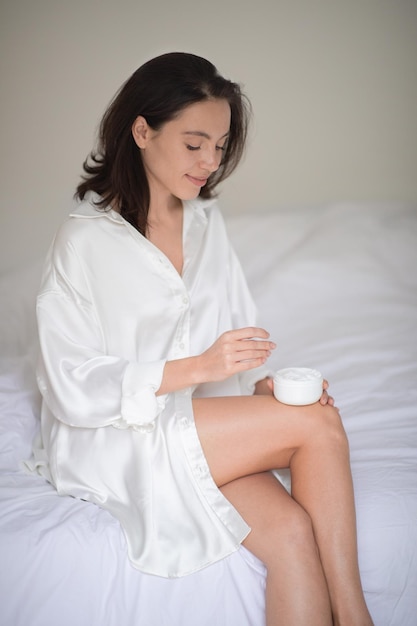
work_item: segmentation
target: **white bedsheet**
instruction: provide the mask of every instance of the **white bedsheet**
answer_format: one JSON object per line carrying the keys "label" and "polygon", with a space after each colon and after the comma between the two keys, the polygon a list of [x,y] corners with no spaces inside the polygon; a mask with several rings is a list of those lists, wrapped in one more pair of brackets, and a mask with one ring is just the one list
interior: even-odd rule
{"label": "white bedsheet", "polygon": [[[228,218],[228,227],[260,310],[260,319],[278,345],[271,362],[273,369],[294,365],[314,367],[323,372],[340,407],[351,446],[352,468],[356,492],[360,565],[364,589],[376,626],[417,626],[417,206],[340,204]],[[22,471],[18,462],[29,456],[31,439],[38,426],[39,400],[33,373],[35,343],[33,305],[41,263],[0,280],[0,625],[11,626],[264,626],[264,566],[244,548],[225,560],[191,576],[174,581],[140,574],[127,560],[124,539],[117,522],[108,513],[88,503],[57,495],[49,484]]]}

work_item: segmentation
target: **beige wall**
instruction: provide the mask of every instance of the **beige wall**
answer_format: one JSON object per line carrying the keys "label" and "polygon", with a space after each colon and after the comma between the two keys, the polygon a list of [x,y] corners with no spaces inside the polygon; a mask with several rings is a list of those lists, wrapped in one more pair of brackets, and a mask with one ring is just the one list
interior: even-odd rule
{"label": "beige wall", "polygon": [[314,204],[341,200],[392,201],[417,201],[417,0],[396,0],[188,0],[0,0],[1,129],[0,156],[1,187],[0,262],[3,271],[42,255],[58,223],[67,213],[83,160],[93,143],[94,130],[105,107],[114,92],[138,65],[158,53],[182,49],[209,57],[226,76],[243,83],[255,110],[250,150],[242,168],[227,183],[221,199],[225,212],[272,210],[285,205]]}

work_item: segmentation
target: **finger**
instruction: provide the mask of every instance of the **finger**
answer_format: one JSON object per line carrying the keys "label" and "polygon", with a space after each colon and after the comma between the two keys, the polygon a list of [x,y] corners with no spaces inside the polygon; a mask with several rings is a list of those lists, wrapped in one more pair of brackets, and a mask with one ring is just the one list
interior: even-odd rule
{"label": "finger", "polygon": [[264,364],[266,360],[266,358],[253,358],[255,359],[244,360],[240,361],[235,364],[235,373],[243,372],[260,366]]}
{"label": "finger", "polygon": [[323,405],[330,404],[328,405],[334,406],[334,399],[333,397],[328,395],[327,392],[324,392],[320,399],[320,403]]}
{"label": "finger", "polygon": [[319,401],[322,405],[326,405],[328,403],[329,397],[326,391],[324,391]]}
{"label": "finger", "polygon": [[270,351],[245,350],[247,351],[241,351],[236,354],[236,362],[249,361],[247,360],[262,359],[264,363],[270,355]]}
{"label": "finger", "polygon": [[258,338],[263,339],[268,339],[270,335],[265,329],[256,327],[246,327],[239,329],[229,331],[228,330],[226,334],[236,340],[241,340]]}
{"label": "finger", "polygon": [[253,339],[249,340],[239,340],[236,345],[236,349],[239,351],[250,350],[257,350],[270,351],[276,349],[276,344],[270,341],[256,340]]}

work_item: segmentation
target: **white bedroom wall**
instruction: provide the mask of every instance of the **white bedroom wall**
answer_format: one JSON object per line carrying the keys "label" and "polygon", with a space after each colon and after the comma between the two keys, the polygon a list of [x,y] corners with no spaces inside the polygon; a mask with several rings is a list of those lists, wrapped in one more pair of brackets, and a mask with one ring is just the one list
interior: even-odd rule
{"label": "white bedroom wall", "polygon": [[159,53],[174,50],[190,51],[210,58],[225,75],[242,83],[253,104],[255,117],[248,156],[238,172],[227,182],[222,197],[224,212],[275,210],[282,206],[311,205],[341,200],[374,201],[417,201],[417,0],[214,0],[203,2],[192,0],[0,0],[0,55],[1,103],[0,130],[1,222],[0,265],[2,272],[42,256],[54,231],[68,211],[83,159],[92,146],[95,127],[113,93],[142,62]]}

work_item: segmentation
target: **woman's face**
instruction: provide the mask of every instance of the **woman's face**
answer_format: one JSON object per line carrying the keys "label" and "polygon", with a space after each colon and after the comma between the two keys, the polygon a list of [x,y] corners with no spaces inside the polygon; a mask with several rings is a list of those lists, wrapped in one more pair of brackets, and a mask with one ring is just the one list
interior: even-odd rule
{"label": "woman's face", "polygon": [[160,130],[156,131],[150,128],[144,118],[140,116],[136,119],[132,127],[133,136],[142,153],[142,159],[148,179],[151,195],[151,203],[169,201],[173,198],[182,200],[193,199],[197,196],[211,174],[217,170],[221,162],[229,133],[231,113],[228,101],[221,99],[198,102],[188,106],[174,119],[164,124]]}

